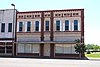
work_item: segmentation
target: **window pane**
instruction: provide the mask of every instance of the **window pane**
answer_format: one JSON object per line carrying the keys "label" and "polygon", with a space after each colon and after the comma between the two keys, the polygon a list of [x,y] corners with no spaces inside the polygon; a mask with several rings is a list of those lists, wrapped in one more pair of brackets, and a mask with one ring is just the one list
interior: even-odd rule
{"label": "window pane", "polygon": [[61,44],[56,44],[55,47],[55,53],[63,53],[63,47],[62,49],[63,45]]}
{"label": "window pane", "polygon": [[49,21],[46,21],[46,26],[49,26]]}
{"label": "window pane", "polygon": [[24,53],[24,44],[18,44],[18,52],[20,53]]}
{"label": "window pane", "polygon": [[39,31],[39,21],[36,21],[35,24],[35,31]]}
{"label": "window pane", "polygon": [[46,26],[46,31],[49,31],[49,26]]}
{"label": "window pane", "polygon": [[5,47],[4,46],[0,46],[0,53],[5,53]]}
{"label": "window pane", "polygon": [[19,22],[19,32],[22,32],[23,26],[23,22]]}
{"label": "window pane", "polygon": [[63,49],[64,49],[63,53],[65,54],[69,54],[73,52],[71,51],[72,49],[71,44],[63,44]]}
{"label": "window pane", "polygon": [[12,32],[12,23],[8,23],[8,32]]}
{"label": "window pane", "polygon": [[36,21],[36,26],[39,26],[39,21]]}
{"label": "window pane", "polygon": [[25,48],[25,53],[31,53],[32,48],[31,50],[31,44],[25,44],[24,48],[25,46],[24,50]]}
{"label": "window pane", "polygon": [[32,47],[32,53],[39,53],[40,51],[39,44],[33,44]]}
{"label": "window pane", "polygon": [[27,27],[30,27],[31,26],[31,22],[27,22]]}
{"label": "window pane", "polygon": [[27,32],[30,32],[31,28],[31,22],[27,22]]}
{"label": "window pane", "polygon": [[6,52],[8,53],[12,53],[12,46],[6,46]]}
{"label": "window pane", "polygon": [[78,20],[74,20],[74,30],[78,30]]}
{"label": "window pane", "polygon": [[49,21],[46,21],[46,25],[45,23],[46,27],[45,26],[47,32],[48,30],[49,32]]}
{"label": "window pane", "polygon": [[1,32],[5,32],[5,23],[2,23],[1,26]]}
{"label": "window pane", "polygon": [[60,28],[60,20],[57,20],[56,23],[56,30],[58,30],[59,32]]}
{"label": "window pane", "polygon": [[65,30],[69,30],[69,20],[65,20]]}
{"label": "window pane", "polygon": [[74,20],[74,25],[78,25],[78,20]]}

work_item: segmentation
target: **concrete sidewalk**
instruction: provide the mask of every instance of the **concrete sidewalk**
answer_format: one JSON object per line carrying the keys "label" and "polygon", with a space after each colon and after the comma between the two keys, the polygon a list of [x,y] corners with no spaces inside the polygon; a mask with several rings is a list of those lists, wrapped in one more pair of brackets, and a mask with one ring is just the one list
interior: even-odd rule
{"label": "concrete sidewalk", "polygon": [[81,60],[67,59],[43,59],[29,58],[0,58],[0,67],[100,67],[100,62],[99,61],[91,60]]}
{"label": "concrete sidewalk", "polygon": [[90,60],[96,60],[100,61],[100,58],[87,58]]}

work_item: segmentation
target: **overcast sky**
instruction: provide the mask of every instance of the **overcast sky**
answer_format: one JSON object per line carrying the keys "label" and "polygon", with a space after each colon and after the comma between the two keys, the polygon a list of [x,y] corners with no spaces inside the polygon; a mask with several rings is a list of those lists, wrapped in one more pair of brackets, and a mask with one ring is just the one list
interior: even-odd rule
{"label": "overcast sky", "polygon": [[100,20],[99,22],[100,16],[100,6],[99,8],[100,4],[100,0],[0,0],[0,9],[7,9],[11,8],[9,9],[14,8],[9,4],[14,3],[16,5],[16,9],[19,11],[27,11],[42,10],[46,10],[61,9],[71,9],[84,8],[85,10],[85,43],[91,43],[100,45]]}

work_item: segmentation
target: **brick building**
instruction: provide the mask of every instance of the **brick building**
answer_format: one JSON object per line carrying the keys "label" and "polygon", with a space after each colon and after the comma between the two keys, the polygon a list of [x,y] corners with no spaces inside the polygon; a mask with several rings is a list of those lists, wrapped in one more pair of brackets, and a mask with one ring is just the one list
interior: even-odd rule
{"label": "brick building", "polygon": [[54,10],[38,11],[33,11],[21,12],[17,12],[17,30],[16,34],[17,38],[16,47],[16,54],[17,56],[34,57],[41,57],[58,58],[72,58],[79,57],[79,54],[75,52],[74,46],[76,45],[75,41],[76,39],[80,39],[83,44],[84,42],[84,9],[66,9],[64,10]]}

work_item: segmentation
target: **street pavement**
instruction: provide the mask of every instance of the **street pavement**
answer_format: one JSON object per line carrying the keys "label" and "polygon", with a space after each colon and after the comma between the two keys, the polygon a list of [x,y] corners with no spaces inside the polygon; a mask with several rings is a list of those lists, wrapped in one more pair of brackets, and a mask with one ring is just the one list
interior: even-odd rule
{"label": "street pavement", "polygon": [[29,58],[0,58],[0,67],[100,67],[100,60],[96,59],[85,60],[81,60],[77,59],[78,60],[74,59],[43,59]]}

